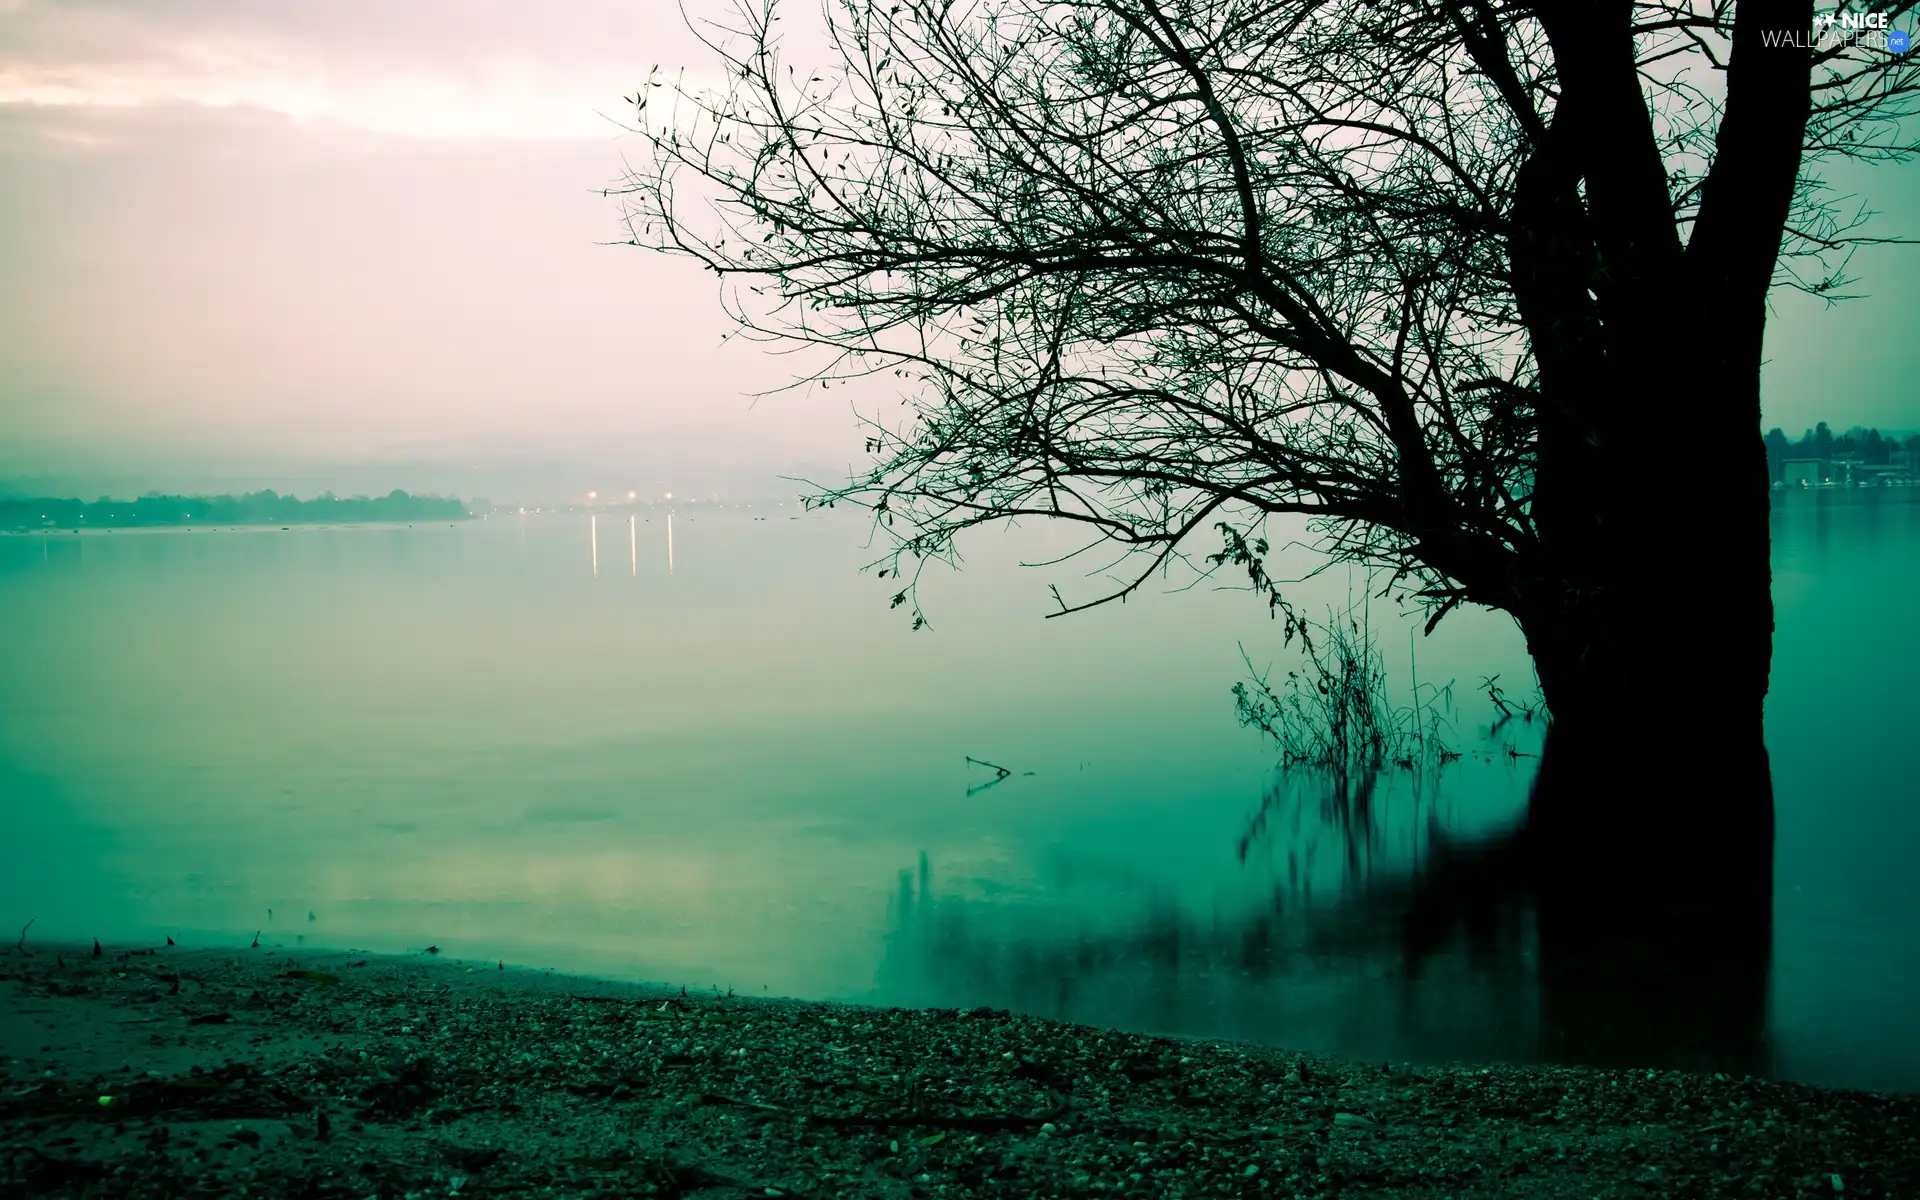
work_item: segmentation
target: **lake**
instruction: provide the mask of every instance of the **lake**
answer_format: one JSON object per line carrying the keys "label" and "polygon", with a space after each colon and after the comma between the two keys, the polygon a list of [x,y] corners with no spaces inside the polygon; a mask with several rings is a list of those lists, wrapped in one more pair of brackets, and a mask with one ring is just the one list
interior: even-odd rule
{"label": "lake", "polygon": [[[446,526],[63,533],[0,537],[0,921],[35,938],[326,946],[412,950],[747,993],[950,1006],[985,1004],[1151,1031],[1248,1038],[1307,1049],[1413,1061],[1537,1058],[1541,1036],[1523,932],[1495,964],[1452,955],[1408,987],[1390,954],[1312,944],[1311,927],[1367,879],[1408,870],[1436,837],[1501,829],[1524,805],[1538,730],[1521,721],[1493,731],[1483,676],[1523,699],[1534,690],[1520,636],[1503,616],[1459,612],[1428,639],[1383,600],[1369,611],[1396,688],[1440,705],[1462,758],[1440,772],[1390,772],[1359,829],[1235,721],[1231,686],[1256,665],[1299,665],[1251,594],[1174,575],[1121,603],[1050,621],[1052,583],[1072,602],[1099,594],[1085,567],[1020,568],[1074,549],[1066,530],[1033,527],[980,537],[963,572],[930,569],[921,599],[932,628],[912,633],[891,582],[856,573],[872,553],[857,515],[696,506],[675,513],[670,568],[665,512],[504,516]],[[1920,886],[1919,723],[1920,488],[1775,494],[1776,657],[1767,718],[1780,815],[1767,1049],[1773,1074],[1813,1082],[1920,1091]],[[1364,580],[1339,567],[1292,587],[1309,614],[1365,593]],[[1676,620],[1712,620],[1712,580],[1674,580]],[[1683,697],[1648,749],[1685,743]],[[1315,560],[1295,547],[1282,570],[1305,575]]]}

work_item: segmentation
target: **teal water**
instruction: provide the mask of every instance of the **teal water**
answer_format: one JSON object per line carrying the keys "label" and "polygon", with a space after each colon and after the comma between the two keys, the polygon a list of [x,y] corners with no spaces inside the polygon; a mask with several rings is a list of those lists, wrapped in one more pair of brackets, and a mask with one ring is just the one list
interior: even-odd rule
{"label": "teal water", "polygon": [[[1536,729],[1487,730],[1493,712],[1474,684],[1495,672],[1511,694],[1531,692],[1523,646],[1504,617],[1465,612],[1415,646],[1409,623],[1374,605],[1395,684],[1454,682],[1451,737],[1469,754],[1439,777],[1390,777],[1362,834],[1327,821],[1308,784],[1276,777],[1272,753],[1232,718],[1242,644],[1259,664],[1296,665],[1250,595],[1174,577],[1120,604],[1050,621],[1048,582],[1079,600],[1101,584],[1072,570],[1018,568],[1073,548],[1063,531],[1030,528],[980,540],[962,574],[931,573],[923,599],[933,630],[911,633],[886,584],[854,572],[868,556],[857,519],[760,509],[678,513],[669,571],[663,513],[643,513],[631,557],[624,515],[599,517],[597,564],[585,514],[500,519],[438,526],[0,537],[0,920],[40,937],[278,943],[408,949],[749,992],[926,1004],[990,1003],[1134,1027],[1407,1059],[1530,1058],[1536,1037],[1523,932],[1500,963],[1445,961],[1411,992],[1380,954],[1296,947],[1275,928],[1328,910],[1361,879],[1407,869],[1433,833],[1498,829],[1524,804]],[[1920,636],[1908,615],[1920,569],[1920,507],[1907,492],[1782,496],[1775,523],[1779,638],[1769,722],[1781,822],[1769,1043],[1776,1073],[1809,1081],[1920,1090],[1920,1034],[1908,1016],[1920,973],[1916,715]],[[1334,569],[1294,587],[1310,612],[1344,601],[1362,582]],[[1684,676],[1670,716],[1648,731],[1648,770],[1685,738]],[[1678,580],[1675,619],[1712,619],[1711,580]],[[965,761],[969,754],[1012,769],[1002,782]],[[1264,827],[1240,850],[1251,819],[1270,797]]]}

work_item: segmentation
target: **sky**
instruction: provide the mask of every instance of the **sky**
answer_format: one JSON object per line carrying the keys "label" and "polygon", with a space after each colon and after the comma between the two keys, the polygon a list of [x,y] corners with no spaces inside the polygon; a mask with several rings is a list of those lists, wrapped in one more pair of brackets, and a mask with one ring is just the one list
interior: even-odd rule
{"label": "sky", "polygon": [[[0,476],[106,489],[232,484],[311,490],[339,482],[546,492],[637,486],[741,493],[786,472],[837,473],[859,457],[860,435],[842,394],[754,396],[789,379],[791,365],[754,346],[727,344],[714,283],[686,263],[620,245],[619,203],[602,195],[643,147],[620,129],[622,103],[655,63],[701,77],[711,59],[667,0],[570,0],[565,4],[318,0],[0,0]],[[1906,352],[1920,298],[1920,248],[1865,251],[1855,263],[1860,298],[1834,309],[1790,295],[1778,298],[1764,383],[1767,424],[1920,427]],[[1886,232],[1920,233],[1920,168],[1909,165],[1841,179],[1885,213]],[[685,0],[695,18],[724,16],[724,0]]]}

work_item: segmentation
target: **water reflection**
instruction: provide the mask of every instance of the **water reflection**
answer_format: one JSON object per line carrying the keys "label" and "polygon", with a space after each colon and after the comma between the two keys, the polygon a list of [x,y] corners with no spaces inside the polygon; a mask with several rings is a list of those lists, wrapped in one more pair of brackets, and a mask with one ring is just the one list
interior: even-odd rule
{"label": "water reflection", "polygon": [[[637,514],[629,514],[627,522],[629,535],[630,567],[630,576],[637,578],[639,571],[637,526],[638,522]],[[598,578],[598,535],[597,514],[590,514],[590,567],[592,576]],[[672,515],[669,511],[666,520],[666,539],[667,561],[669,575],[674,571],[674,551]],[[525,513],[520,515],[520,537],[522,548],[525,543]]]}
{"label": "water reflection", "polygon": [[[939,889],[929,860],[899,876],[878,992],[890,1002],[989,1005],[1126,1028],[1260,1040],[1320,1051],[1401,1060],[1538,1057],[1538,1002],[1523,918],[1455,943],[1451,934],[1418,952],[1397,887],[1434,878],[1459,850],[1446,832],[1452,815],[1442,800],[1444,773],[1395,770],[1349,780],[1299,769],[1276,776],[1238,835],[1239,887],[1224,886],[1209,911],[1141,878],[1115,881],[1110,894],[1091,898],[1068,861],[1057,862],[1025,895],[961,878]],[[1059,902],[1075,890],[1088,900],[1075,906]]]}
{"label": "water reflection", "polygon": [[[1056,902],[1018,903],[1003,895],[969,894],[964,882],[937,894],[929,859],[899,876],[880,992],[901,1002],[990,1005],[1147,1031],[1248,1038],[1345,1055],[1415,1061],[1496,1059],[1678,1067],[1765,1075],[1771,1064],[1766,1035],[1770,905],[1748,893],[1704,903],[1616,874],[1609,884],[1572,869],[1528,820],[1498,831],[1452,831],[1441,798],[1450,770],[1388,770],[1359,779],[1297,768],[1277,777],[1248,821],[1237,848],[1246,897],[1203,914],[1154,887],[1135,891],[1104,917],[1096,907],[1068,913]],[[1525,757],[1508,738],[1482,746],[1483,756]]]}

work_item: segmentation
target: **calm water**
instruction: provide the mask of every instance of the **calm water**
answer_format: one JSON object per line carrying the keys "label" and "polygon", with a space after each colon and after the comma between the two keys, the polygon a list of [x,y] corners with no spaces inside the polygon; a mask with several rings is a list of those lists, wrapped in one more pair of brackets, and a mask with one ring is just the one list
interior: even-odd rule
{"label": "calm water", "polygon": [[[1152,1030],[1237,1036],[1376,1057],[1529,1059],[1539,1039],[1524,936],[1499,963],[1442,960],[1413,988],[1396,979],[1392,955],[1305,947],[1309,927],[1359,881],[1406,870],[1436,828],[1458,833],[1501,828],[1524,804],[1535,730],[1488,732],[1483,675],[1524,696],[1532,678],[1512,624],[1491,614],[1462,614],[1414,646],[1410,625],[1375,607],[1395,685],[1454,682],[1454,742],[1472,752],[1437,778],[1391,777],[1363,833],[1328,820],[1311,781],[1276,776],[1270,752],[1232,719],[1241,643],[1259,664],[1296,665],[1247,593],[1177,585],[1065,620],[1047,621],[1047,582],[1080,599],[1097,581],[1016,566],[1070,549],[1060,532],[1025,529],[978,543],[965,573],[932,575],[925,594],[932,632],[909,633],[885,582],[858,575],[864,529],[855,519],[772,510],[678,514],[669,572],[663,513],[644,514],[632,558],[624,515],[599,518],[597,574],[586,516],[512,518],[441,527],[0,537],[0,920],[40,937],[282,943],[413,949],[749,992],[946,1005],[986,1003]],[[1776,939],[1769,1005],[1773,1070],[1806,1081],[1920,1090],[1920,935],[1917,632],[1910,615],[1920,574],[1920,496],[1891,491],[1787,495],[1775,515],[1779,635],[1769,721],[1780,813]],[[1675,580],[1681,619],[1712,619],[1712,580]],[[1350,580],[1335,570],[1295,589],[1309,609],[1345,600]],[[1684,708],[1670,733],[1649,729],[1649,757],[1684,736]],[[1015,772],[994,786],[969,754]]]}

